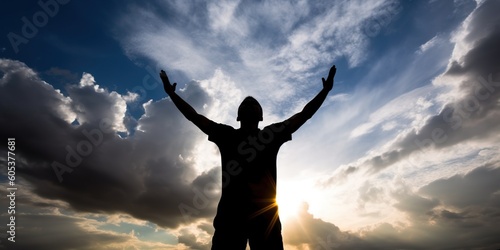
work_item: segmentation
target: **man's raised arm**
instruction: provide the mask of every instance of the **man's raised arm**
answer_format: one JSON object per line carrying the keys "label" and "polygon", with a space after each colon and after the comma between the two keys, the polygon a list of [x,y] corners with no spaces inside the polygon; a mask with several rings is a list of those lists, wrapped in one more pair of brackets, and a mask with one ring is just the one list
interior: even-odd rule
{"label": "man's raised arm", "polygon": [[168,94],[175,105],[184,116],[193,123],[204,132],[208,134],[208,131],[210,127],[214,122],[202,115],[197,113],[195,109],[185,101],[181,97],[175,93],[176,83],[171,84],[165,71],[161,70],[160,77],[163,83],[165,92]]}
{"label": "man's raised arm", "polygon": [[287,120],[287,125],[289,129],[290,133],[292,133],[299,129],[305,122],[313,116],[320,107],[326,98],[329,92],[333,87],[334,77],[336,73],[336,68],[334,64],[330,70],[327,79],[322,78],[323,85],[323,89],[307,104],[305,106],[302,111],[294,115]]}

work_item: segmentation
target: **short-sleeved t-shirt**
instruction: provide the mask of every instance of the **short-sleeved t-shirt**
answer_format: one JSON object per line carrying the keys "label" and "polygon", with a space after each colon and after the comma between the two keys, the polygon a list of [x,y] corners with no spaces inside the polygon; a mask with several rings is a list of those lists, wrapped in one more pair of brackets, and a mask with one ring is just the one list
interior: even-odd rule
{"label": "short-sleeved t-shirt", "polygon": [[214,123],[210,128],[208,132],[209,140],[215,143],[218,147],[221,155],[222,179],[222,194],[218,209],[218,213],[228,210],[238,209],[250,213],[275,202],[276,194],[276,176],[277,168],[276,164],[278,151],[282,144],[291,140],[291,134],[284,121],[264,127],[262,130],[258,129],[248,132],[226,125]]}

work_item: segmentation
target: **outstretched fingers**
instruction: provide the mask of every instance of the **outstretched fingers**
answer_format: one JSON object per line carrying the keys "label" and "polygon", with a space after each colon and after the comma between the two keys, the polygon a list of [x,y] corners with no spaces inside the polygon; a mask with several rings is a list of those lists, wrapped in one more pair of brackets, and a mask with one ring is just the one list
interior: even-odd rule
{"label": "outstretched fingers", "polygon": [[163,70],[161,70],[160,73],[160,77],[162,81],[164,86],[164,90],[168,93],[174,92],[176,87],[177,83],[171,84],[165,71]]}
{"label": "outstretched fingers", "polygon": [[161,70],[160,73],[160,78],[165,82],[166,80],[166,83],[170,84],[168,77],[165,71],[163,70]]}
{"label": "outstretched fingers", "polygon": [[329,80],[333,81],[333,79],[336,73],[336,67],[337,66],[333,65],[330,70],[329,72],[328,79]]}
{"label": "outstretched fingers", "polygon": [[330,69],[327,79],[323,78],[322,79],[324,89],[328,90],[329,92],[333,87],[333,80],[336,72],[336,68],[334,64]]}

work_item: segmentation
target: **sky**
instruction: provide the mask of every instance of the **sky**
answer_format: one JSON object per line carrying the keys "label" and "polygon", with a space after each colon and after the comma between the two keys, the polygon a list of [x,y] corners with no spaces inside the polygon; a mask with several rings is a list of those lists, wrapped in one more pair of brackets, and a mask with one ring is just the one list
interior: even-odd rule
{"label": "sky", "polygon": [[[1,198],[0,249],[209,249],[213,232],[212,222],[220,195],[220,156],[217,148],[206,136],[180,114],[163,90],[158,74],[164,68],[172,82],[178,82],[177,92],[200,113],[217,122],[237,127],[236,110],[245,96],[254,96],[264,108],[263,126],[284,120],[301,110],[322,88],[321,78],[326,76],[331,65],[338,67],[334,87],[321,108],[281,149],[278,158],[278,199],[285,249],[500,249],[500,132],[500,0],[458,0],[400,1],[394,0],[270,1],[131,1],[25,0],[2,2],[0,10],[0,128]],[[8,241],[9,205],[12,190],[15,186],[15,243]],[[16,163],[13,173],[6,169],[12,160]],[[9,141],[15,142],[15,149],[9,149]]]}

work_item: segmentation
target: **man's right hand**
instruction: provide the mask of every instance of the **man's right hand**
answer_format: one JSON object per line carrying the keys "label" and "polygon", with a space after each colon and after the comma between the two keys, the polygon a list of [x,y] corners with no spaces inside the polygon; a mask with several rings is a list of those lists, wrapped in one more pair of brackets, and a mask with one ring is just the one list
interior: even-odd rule
{"label": "man's right hand", "polygon": [[160,75],[160,77],[163,83],[165,92],[170,95],[170,93],[176,92],[175,91],[175,90],[177,83],[173,83],[173,85],[171,84],[165,71],[163,70],[161,70]]}

